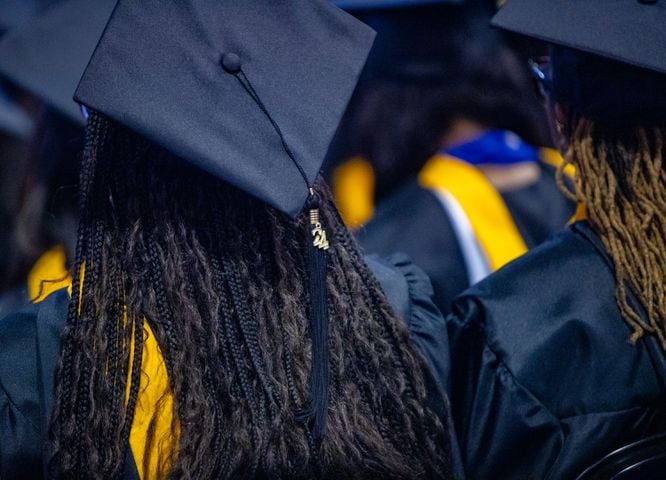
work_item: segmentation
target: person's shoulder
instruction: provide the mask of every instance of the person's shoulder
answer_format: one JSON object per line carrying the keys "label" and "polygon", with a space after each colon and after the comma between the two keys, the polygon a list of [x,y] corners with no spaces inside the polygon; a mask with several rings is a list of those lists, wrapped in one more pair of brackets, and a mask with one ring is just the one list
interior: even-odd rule
{"label": "person's shoulder", "polygon": [[600,282],[607,287],[612,287],[613,278],[611,270],[594,245],[571,227],[560,232],[547,241],[528,252],[462,293],[456,300],[456,305],[460,306],[471,301],[487,309],[513,310],[519,307],[520,311],[529,311],[534,309],[542,313],[548,302],[560,303],[563,295],[583,296],[591,290],[599,291]]}
{"label": "person's shoulder", "polygon": [[4,373],[9,369],[11,372],[11,365],[16,364],[18,358],[23,358],[26,352],[34,348],[34,341],[36,321],[39,311],[39,305],[29,302],[26,298],[20,302],[16,302],[10,310],[6,312],[0,320],[0,378],[4,377]]}
{"label": "person's shoulder", "polygon": [[0,478],[41,478],[44,466],[44,445],[49,417],[53,403],[53,380],[59,352],[59,341],[62,327],[65,323],[66,311],[69,297],[66,289],[52,293],[40,303],[31,303],[25,299],[22,306],[0,319],[0,413],[0,441],[2,454],[0,458]]}
{"label": "person's shoulder", "polygon": [[[557,235],[553,239],[510,264],[460,296],[454,304],[454,314],[448,319],[450,331],[476,333],[516,380],[560,416],[571,416],[639,404],[638,396],[650,396],[655,373],[643,355],[637,353],[637,346],[628,342],[631,331],[623,320],[615,301],[615,285],[612,269],[604,257],[587,238],[574,228]],[[621,392],[611,387],[619,382],[636,383],[637,371],[645,383],[630,392]],[[572,395],[565,393],[574,391],[593,393]]]}
{"label": "person's shoulder", "polygon": [[441,314],[432,301],[433,291],[431,282],[427,274],[411,260],[409,256],[403,253],[397,253],[386,256],[380,256],[375,254],[364,256],[367,264],[382,288],[388,301],[398,316],[402,317],[409,327],[425,312],[434,318],[441,318]]}
{"label": "person's shoulder", "polygon": [[423,356],[432,374],[440,385],[444,385],[448,373],[446,352],[448,344],[448,340],[444,318],[433,301],[433,290],[430,280],[425,272],[411,261],[406,254],[394,254],[387,257],[379,257],[375,255],[366,257],[366,261],[382,288],[388,301],[398,316],[402,318],[406,326],[412,341],[417,347]]}
{"label": "person's shoulder", "polygon": [[0,320],[0,385],[4,390],[6,395],[16,404],[28,405],[32,403],[29,394],[35,390],[46,362],[54,369],[58,348],[60,335],[66,319],[66,311],[69,299],[67,290],[63,289],[53,293],[39,303],[24,302],[22,306]]}

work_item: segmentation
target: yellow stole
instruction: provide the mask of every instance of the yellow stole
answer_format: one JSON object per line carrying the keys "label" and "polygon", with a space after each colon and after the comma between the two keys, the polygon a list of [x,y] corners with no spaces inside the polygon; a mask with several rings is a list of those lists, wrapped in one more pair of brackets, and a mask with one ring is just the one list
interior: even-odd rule
{"label": "yellow stole", "polygon": [[[453,157],[444,155],[436,155],[427,162],[419,175],[419,182],[423,188],[445,190],[461,205],[486,256],[492,271],[497,269],[526,252],[527,248],[501,196],[485,177],[474,167]],[[349,228],[357,228],[370,220],[374,210],[375,177],[370,162],[360,157],[353,157],[335,169],[332,179],[334,196],[343,219]],[[555,149],[541,148],[540,153],[541,161],[557,168],[564,162],[562,156]],[[573,177],[575,170],[571,164],[563,171],[569,176]]]}
{"label": "yellow stole", "polygon": [[29,299],[34,302],[40,302],[53,292],[71,285],[71,278],[66,268],[65,252],[62,247],[57,246],[44,253],[38,260],[28,275],[27,286]]}
{"label": "yellow stole", "polygon": [[374,210],[375,176],[373,169],[369,162],[361,157],[353,157],[342,164],[335,169],[332,176],[332,188],[338,209],[346,225],[351,228],[357,228],[363,225],[372,217]]}
{"label": "yellow stole", "polygon": [[475,167],[463,161],[447,155],[436,155],[429,160],[419,174],[419,182],[422,187],[435,190],[440,189],[450,193],[460,205],[468,218],[478,242],[485,253],[490,267],[494,271],[526,252],[527,247],[514,222],[512,217],[501,196],[484,175]]}
{"label": "yellow stole", "polygon": [[[543,162],[552,166],[558,168],[564,163],[564,159],[560,153],[556,150],[549,148],[542,148],[540,151],[540,157]],[[572,164],[568,164],[564,169],[564,173],[571,178],[574,178],[575,172],[575,168]]]}
{"label": "yellow stole", "polygon": [[[140,479],[149,479],[158,478],[159,471],[168,471],[168,465],[164,462],[170,457],[168,450],[172,446],[171,439],[178,436],[178,431],[172,431],[173,408],[173,394],[170,388],[166,367],[160,348],[148,323],[144,322],[144,339],[139,390],[135,412],[130,432],[129,443]],[[65,256],[62,248],[56,248],[45,253],[37,262],[29,275],[28,284],[30,297],[36,304],[42,301],[50,294],[57,290],[67,287],[71,295],[71,279],[65,267]],[[153,431],[153,442],[147,446],[148,432]],[[133,339],[130,348],[130,358],[133,358],[134,344]],[[125,399],[129,399],[129,384]]]}
{"label": "yellow stole", "polygon": [[[371,165],[366,159],[358,156],[345,161],[333,171],[331,185],[338,209],[346,225],[350,228],[357,228],[368,222],[374,213],[375,175]],[[553,149],[543,147],[540,151],[540,160],[556,168],[564,162],[560,153]],[[564,172],[573,179],[575,168],[571,165],[567,165]]]}

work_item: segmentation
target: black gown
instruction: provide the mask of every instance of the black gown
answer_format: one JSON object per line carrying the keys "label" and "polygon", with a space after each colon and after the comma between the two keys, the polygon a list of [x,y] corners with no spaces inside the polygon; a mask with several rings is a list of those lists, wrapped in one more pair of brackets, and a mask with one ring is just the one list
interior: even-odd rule
{"label": "black gown", "polygon": [[[435,304],[445,314],[449,312],[451,301],[471,285],[462,252],[455,235],[451,221],[436,196],[431,190],[421,187],[415,178],[379,204],[371,221],[357,232],[357,237],[366,252],[387,255],[397,251],[405,253],[428,274],[433,283]],[[575,205],[564,197],[557,187],[554,167],[540,162],[541,174],[538,181],[527,187],[501,194],[519,232],[528,248],[535,247],[563,228],[574,213]]]}
{"label": "black gown", "polygon": [[500,480],[537,479],[571,479],[612,450],[650,434],[666,430],[666,362],[664,353],[653,336],[646,336],[633,345],[628,342],[632,330],[623,320],[614,298],[615,287],[612,266],[599,240],[584,221],[577,224],[484,280],[458,298],[447,321],[450,344],[450,375],[447,387],[467,478]]}
{"label": "black gown", "polygon": [[[45,450],[48,443],[47,430],[53,403],[54,374],[59,354],[61,333],[64,327],[69,296],[65,288],[50,295],[40,304],[32,304],[0,321],[0,479],[34,479],[45,478],[47,455]],[[444,320],[432,301],[432,288],[427,277],[405,257],[397,255],[388,259],[368,258],[368,263],[384,290],[392,306],[406,322],[411,338],[422,354],[428,367],[429,397],[433,407],[449,426],[448,403],[442,389],[448,374],[448,360],[444,354],[448,342]],[[139,479],[134,461],[128,448],[128,456],[123,479]],[[460,476],[461,466],[454,438],[450,438],[454,469]]]}

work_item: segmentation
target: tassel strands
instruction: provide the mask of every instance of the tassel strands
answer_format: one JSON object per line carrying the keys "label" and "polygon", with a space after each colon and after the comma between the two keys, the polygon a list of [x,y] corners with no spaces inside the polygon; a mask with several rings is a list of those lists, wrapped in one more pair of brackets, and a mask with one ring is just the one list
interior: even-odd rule
{"label": "tassel strands", "polygon": [[311,188],[307,206],[309,210],[310,227],[307,237],[308,287],[309,301],[311,310],[310,317],[311,355],[312,359],[309,382],[309,399],[307,407],[297,414],[297,419],[309,427],[315,442],[319,445],[325,436],[328,412],[330,367],[329,362],[329,323],[326,280],[327,270],[327,251],[329,247],[325,229],[321,225],[319,214],[319,200]]}
{"label": "tassel strands", "polygon": [[327,269],[327,252],[329,245],[325,229],[321,225],[319,213],[319,200],[310,183],[306,173],[294,154],[277,123],[268,110],[242,68],[240,60],[236,54],[228,53],[222,55],[220,62],[224,71],[236,78],[242,87],[263,113],[280,139],[284,151],[293,163],[309,190],[309,196],[306,205],[309,211],[310,227],[306,237],[308,272],[308,291],[310,303],[310,334],[312,343],[311,352],[312,362],[309,381],[309,398],[307,406],[296,413],[296,419],[308,427],[315,443],[319,445],[325,435],[328,410],[330,369],[328,299],[326,283]]}

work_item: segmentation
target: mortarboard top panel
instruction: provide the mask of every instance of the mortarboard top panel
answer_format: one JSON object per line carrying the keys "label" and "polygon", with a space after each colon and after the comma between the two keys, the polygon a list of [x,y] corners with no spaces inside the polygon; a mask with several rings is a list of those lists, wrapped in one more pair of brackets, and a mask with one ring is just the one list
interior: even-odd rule
{"label": "mortarboard top panel", "polygon": [[0,3],[0,35],[6,31],[21,25],[31,19],[33,16],[59,0],[2,0]]}
{"label": "mortarboard top panel", "polygon": [[107,22],[116,0],[65,0],[50,7],[40,15],[5,35],[0,42],[0,74],[34,94],[61,113],[80,123],[84,122],[73,98],[74,92]]}
{"label": "mortarboard top panel", "polygon": [[530,37],[590,53],[621,62],[666,74],[666,0],[508,0],[503,8],[497,13],[492,22],[497,27]]}
{"label": "mortarboard top panel", "polygon": [[463,51],[468,44],[486,41],[492,43],[498,42],[499,32],[489,26],[489,21],[494,11],[495,2],[488,0],[334,0],[335,4],[352,13],[375,30],[377,37],[364,76],[364,81],[385,80],[396,82],[446,82],[456,78],[465,59]]}
{"label": "mortarboard top panel", "polygon": [[[241,80],[246,78],[283,134],[286,143],[311,184],[318,174],[332,138],[359,76],[374,37],[373,31],[326,0],[293,0],[289,2],[270,0],[192,0],[173,2],[158,0],[120,0],[76,92],[77,101],[121,123],[180,157],[294,217],[300,213],[308,195],[308,186],[282,145],[280,137]],[[221,58],[231,58],[237,54],[241,70],[234,76],[221,66]]]}
{"label": "mortarboard top panel", "polygon": [[431,5],[452,4],[463,4],[466,0],[334,0],[334,3],[339,7],[349,11],[364,10],[372,10],[396,8],[407,8]]}

